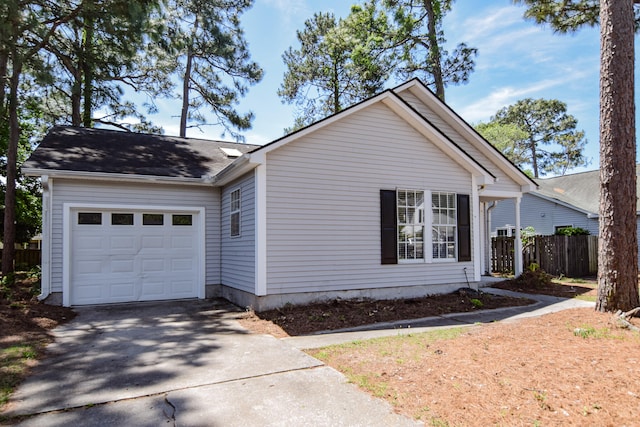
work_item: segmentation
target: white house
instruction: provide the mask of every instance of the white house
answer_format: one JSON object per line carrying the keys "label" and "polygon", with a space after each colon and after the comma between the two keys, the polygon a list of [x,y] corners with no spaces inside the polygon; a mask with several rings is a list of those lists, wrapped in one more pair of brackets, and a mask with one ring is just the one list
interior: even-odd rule
{"label": "white house", "polygon": [[[494,200],[513,199],[517,208],[522,194],[535,189],[535,183],[514,166],[418,80],[410,81],[264,146],[69,127],[53,128],[22,168],[24,174],[42,177],[43,189],[42,297],[65,306],[217,296],[260,310],[281,305],[338,297],[408,297],[445,292],[467,284],[479,284],[484,267],[489,237],[486,208]],[[517,211],[512,221],[518,225]]]}

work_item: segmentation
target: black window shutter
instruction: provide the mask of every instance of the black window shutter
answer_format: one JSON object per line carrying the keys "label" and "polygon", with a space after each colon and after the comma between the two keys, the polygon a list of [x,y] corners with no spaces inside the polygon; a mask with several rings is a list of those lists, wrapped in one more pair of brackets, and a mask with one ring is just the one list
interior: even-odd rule
{"label": "black window shutter", "polygon": [[465,261],[471,261],[471,237],[470,214],[470,204],[469,195],[461,194],[457,194],[457,220],[458,242],[458,261],[462,262]]}
{"label": "black window shutter", "polygon": [[380,190],[381,222],[381,264],[398,264],[397,251],[397,221],[396,194],[396,190]]}

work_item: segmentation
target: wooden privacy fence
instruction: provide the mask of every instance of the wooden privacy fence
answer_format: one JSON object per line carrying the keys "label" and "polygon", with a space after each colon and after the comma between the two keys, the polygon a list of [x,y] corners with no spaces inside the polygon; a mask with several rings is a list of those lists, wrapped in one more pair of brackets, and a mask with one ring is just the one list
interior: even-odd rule
{"label": "wooden privacy fence", "polygon": [[[525,269],[534,263],[547,273],[557,276],[580,277],[597,274],[597,256],[598,236],[559,236],[553,235],[551,236],[535,236],[530,238],[527,243],[523,245],[523,265]],[[492,237],[491,254],[492,272],[514,273],[514,262],[515,242],[514,237]]]}
{"label": "wooden privacy fence", "polygon": [[[16,270],[28,270],[36,266],[41,265],[41,249],[16,249],[15,259],[14,263]],[[3,251],[0,248],[0,258]]]}

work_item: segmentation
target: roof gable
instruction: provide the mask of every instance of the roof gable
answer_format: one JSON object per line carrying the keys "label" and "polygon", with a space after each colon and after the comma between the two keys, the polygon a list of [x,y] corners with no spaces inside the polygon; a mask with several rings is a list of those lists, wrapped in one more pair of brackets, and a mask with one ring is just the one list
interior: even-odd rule
{"label": "roof gable", "polygon": [[45,171],[100,174],[116,174],[130,176],[160,177],[187,180],[201,180],[215,175],[234,161],[235,157],[225,155],[221,148],[237,150],[243,154],[258,146],[237,143],[174,137],[97,129],[70,127],[55,127],[47,134],[38,147],[22,167],[24,173],[43,174]]}
{"label": "roof gable", "polygon": [[399,116],[455,161],[477,178],[477,184],[488,184],[494,181],[495,177],[489,170],[479,163],[452,140],[400,97],[396,94],[394,90],[390,89],[350,107],[342,111],[274,141],[251,152],[249,156],[253,163],[264,163],[264,156],[271,151],[276,150],[288,144],[327,126],[345,117],[356,113],[376,103],[382,103]]}
{"label": "roof gable", "polygon": [[536,183],[509,160],[497,149],[485,139],[469,124],[444,102],[440,99],[423,84],[418,78],[409,81],[393,89],[395,93],[402,97],[407,92],[411,94],[440,119],[450,126],[453,131],[458,133],[465,141],[484,154],[491,163],[491,166],[484,164],[484,166],[490,169],[493,167],[499,168],[505,175],[520,185],[523,191],[530,191],[536,189]]}

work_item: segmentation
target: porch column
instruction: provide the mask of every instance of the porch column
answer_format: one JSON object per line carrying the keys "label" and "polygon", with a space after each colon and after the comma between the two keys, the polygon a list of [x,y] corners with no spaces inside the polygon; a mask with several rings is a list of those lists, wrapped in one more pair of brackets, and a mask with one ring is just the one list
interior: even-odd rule
{"label": "porch column", "polygon": [[523,270],[522,261],[522,250],[521,229],[520,208],[521,200],[521,196],[515,197],[515,239],[514,262],[514,268],[516,277],[522,274]]}

